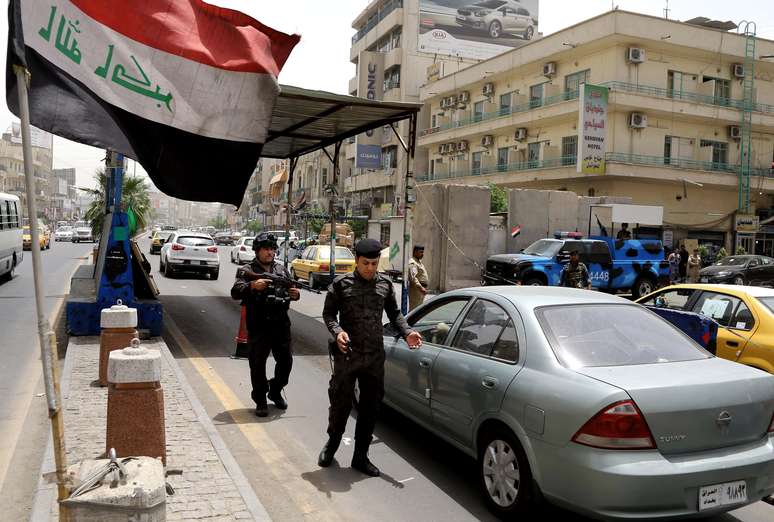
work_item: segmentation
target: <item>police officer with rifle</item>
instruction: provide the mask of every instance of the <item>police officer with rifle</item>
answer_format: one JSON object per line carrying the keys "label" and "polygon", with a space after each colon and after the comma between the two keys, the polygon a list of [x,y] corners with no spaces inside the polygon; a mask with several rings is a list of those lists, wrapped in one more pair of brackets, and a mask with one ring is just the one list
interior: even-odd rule
{"label": "police officer with rifle", "polygon": [[[260,233],[253,242],[253,248],[256,254],[255,259],[248,265],[237,270],[236,280],[231,290],[231,297],[241,301],[246,308],[250,373],[252,385],[252,398],[256,404],[255,414],[260,417],[268,416],[267,396],[281,411],[287,409],[287,403],[281,392],[288,383],[292,365],[291,334],[291,325],[288,313],[290,302],[300,299],[299,283],[292,281],[283,265],[276,261],[277,239],[274,234]],[[267,382],[266,371],[266,361],[271,351],[276,363],[273,378]]]}

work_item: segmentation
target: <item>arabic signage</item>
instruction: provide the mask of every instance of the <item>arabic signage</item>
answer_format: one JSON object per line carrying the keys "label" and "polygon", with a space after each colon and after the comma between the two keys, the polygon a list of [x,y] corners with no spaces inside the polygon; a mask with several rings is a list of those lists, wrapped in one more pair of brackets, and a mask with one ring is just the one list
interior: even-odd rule
{"label": "arabic signage", "polygon": [[[382,100],[384,89],[384,53],[364,51],[360,53],[358,64],[358,96],[372,100]],[[357,136],[357,151],[355,168],[380,169],[382,166],[380,129],[373,129]]]}
{"label": "arabic signage", "polygon": [[578,172],[594,174],[605,174],[606,133],[608,110],[608,88],[587,84],[582,84],[582,94],[579,98],[580,105],[579,109],[577,167]]}
{"label": "arabic signage", "polygon": [[526,44],[538,36],[538,24],[539,0],[420,0],[418,48],[422,52],[481,60],[486,59]]}
{"label": "arabic signage", "polygon": [[735,230],[738,232],[757,232],[759,228],[759,217],[755,215],[745,214],[737,214],[735,218]]}

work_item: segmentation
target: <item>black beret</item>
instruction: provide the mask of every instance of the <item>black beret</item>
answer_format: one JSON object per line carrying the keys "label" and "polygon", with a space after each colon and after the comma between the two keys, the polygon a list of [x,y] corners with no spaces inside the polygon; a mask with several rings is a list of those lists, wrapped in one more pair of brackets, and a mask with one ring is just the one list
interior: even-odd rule
{"label": "black beret", "polygon": [[381,252],[382,248],[380,242],[375,239],[361,239],[355,246],[355,252],[356,256],[362,256],[371,259],[380,257]]}

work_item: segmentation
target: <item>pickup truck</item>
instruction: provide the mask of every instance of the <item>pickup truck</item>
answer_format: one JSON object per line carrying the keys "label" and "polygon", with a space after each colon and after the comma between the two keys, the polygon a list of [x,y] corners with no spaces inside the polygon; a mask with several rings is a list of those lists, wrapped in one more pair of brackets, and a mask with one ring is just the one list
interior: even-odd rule
{"label": "pickup truck", "polygon": [[569,260],[570,251],[577,250],[581,260],[588,269],[592,287],[600,290],[614,292],[631,292],[636,299],[657,289],[660,283],[668,281],[669,265],[664,259],[663,244],[657,240],[619,240],[607,237],[594,237],[587,239],[576,237],[553,239],[540,239],[518,254],[502,254],[489,257],[482,275],[482,284],[487,285],[518,284],[559,286],[562,268]]}

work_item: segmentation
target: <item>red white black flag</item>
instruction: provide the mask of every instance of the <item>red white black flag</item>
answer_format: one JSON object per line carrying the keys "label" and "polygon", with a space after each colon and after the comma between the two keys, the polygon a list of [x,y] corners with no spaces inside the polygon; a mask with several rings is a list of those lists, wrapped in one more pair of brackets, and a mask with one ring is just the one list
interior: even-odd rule
{"label": "red white black flag", "polygon": [[159,189],[172,196],[190,200],[228,202],[239,206],[266,137],[279,88],[276,77],[300,37],[278,32],[240,12],[207,4],[200,0],[24,0],[11,0],[9,8],[9,46],[7,80],[7,100],[10,110],[18,115],[18,96],[12,65],[22,65],[31,72],[30,113],[32,125],[69,139],[97,147],[113,149],[139,161]]}

